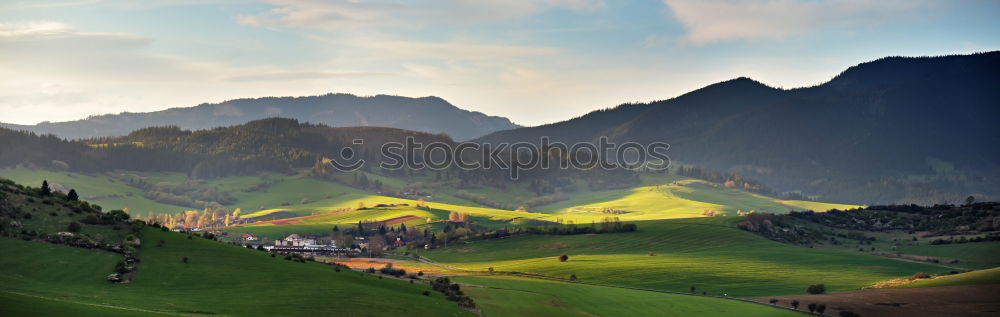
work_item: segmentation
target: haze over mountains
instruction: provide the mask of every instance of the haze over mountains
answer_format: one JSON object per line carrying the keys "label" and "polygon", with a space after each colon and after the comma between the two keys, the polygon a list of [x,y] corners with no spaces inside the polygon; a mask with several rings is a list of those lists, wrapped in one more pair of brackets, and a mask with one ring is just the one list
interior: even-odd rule
{"label": "haze over mountains", "polygon": [[[437,97],[411,98],[381,95],[369,98],[336,93],[322,96],[245,99],[154,112],[96,116],[84,120],[28,126],[6,125],[12,128],[75,138],[126,134],[146,127],[174,125],[186,129],[232,126],[267,117],[285,117],[332,126],[381,126],[434,133],[443,132],[458,141],[476,138],[472,142],[538,142],[542,136],[568,144],[591,141],[607,135],[613,142],[666,142],[672,146],[668,152],[674,163],[695,165],[719,172],[736,173],[780,191],[797,191],[823,201],[864,204],[957,202],[972,194],[979,199],[1000,199],[1000,124],[1000,51],[972,55],[910,58],[893,56],[851,67],[826,83],[812,87],[785,90],[771,87],[743,77],[711,85],[672,99],[642,104],[625,104],[561,122],[535,127],[519,128],[507,119],[462,110]],[[318,148],[295,160],[302,167],[312,164],[315,154],[331,155]],[[246,157],[245,153],[208,152],[198,154]],[[66,154],[90,151],[78,144]],[[50,154],[39,154],[33,161],[48,162]],[[147,130],[182,134],[172,129]],[[395,136],[389,128],[379,133]],[[180,143],[159,148],[185,147]],[[263,154],[258,145],[247,147]]]}
{"label": "haze over mountains", "polygon": [[827,83],[812,87],[786,90],[773,88],[747,78],[740,78],[712,85],[672,99],[642,104],[627,104],[554,124],[498,132],[479,138],[476,142],[537,142],[542,135],[569,144],[609,136],[613,141],[664,142],[671,144],[670,155],[675,162],[698,165],[721,171],[736,172],[761,181],[779,190],[801,190],[807,194],[819,195],[824,200],[870,203],[912,202],[923,203],[956,202],[971,194],[984,198],[997,199],[1000,192],[1000,124],[1000,51],[972,55],[912,58],[889,57],[851,67]]}
{"label": "haze over mountains", "polygon": [[43,122],[36,125],[21,125],[0,123],[0,126],[18,130],[24,130],[72,139],[111,136],[122,136],[139,129],[154,126],[177,126],[183,129],[194,130],[237,125],[262,118],[275,117],[295,118],[301,121],[338,127],[359,126],[371,126],[388,127],[434,133],[445,133],[455,140],[467,140],[500,130],[518,128],[509,119],[461,109],[438,97],[413,98],[384,95],[363,97],[347,94],[329,94],[320,96],[296,97],[272,97],[232,100],[215,104],[203,104],[193,107],[175,108],[145,113],[127,113],[92,116],[81,120],[62,122]]}

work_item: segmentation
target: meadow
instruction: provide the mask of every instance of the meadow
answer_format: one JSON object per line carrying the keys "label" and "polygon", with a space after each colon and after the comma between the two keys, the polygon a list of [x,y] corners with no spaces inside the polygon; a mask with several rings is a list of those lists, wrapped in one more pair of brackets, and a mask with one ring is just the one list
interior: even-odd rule
{"label": "meadow", "polygon": [[[492,267],[496,271],[529,273],[567,279],[574,275],[581,281],[685,292],[692,286],[710,295],[753,296],[803,294],[808,285],[823,283],[830,292],[858,289],[877,281],[912,275],[917,272],[948,272],[949,268],[928,264],[899,261],[873,255],[814,249],[775,242],[735,228],[736,217],[715,217],[637,222],[639,231],[631,233],[557,236],[533,235],[483,241],[474,241],[421,253],[432,260],[466,270],[485,271]],[[562,254],[568,255],[568,261],[560,262],[557,257]]]}
{"label": "meadow", "polygon": [[106,175],[100,174],[89,175],[80,173],[55,171],[39,169],[15,168],[0,169],[0,177],[10,179],[20,184],[36,187],[40,186],[45,179],[55,188],[58,189],[57,185],[63,187],[65,191],[75,189],[80,195],[81,199],[101,205],[105,210],[122,209],[128,209],[133,213],[140,213],[144,214],[151,211],[155,213],[175,213],[192,208],[160,203],[144,198],[142,190],[130,186]]}
{"label": "meadow", "polygon": [[905,253],[960,260],[959,262],[950,265],[973,269],[983,269],[996,267],[1000,267],[1000,242],[978,242],[974,243],[969,243],[938,245],[920,244],[909,246],[900,246],[898,250]]}
{"label": "meadow", "polygon": [[[699,180],[664,174],[642,174],[640,187],[612,190],[591,190],[581,184],[573,191],[565,193],[567,200],[528,208],[529,213],[501,210],[480,205],[454,195],[460,190],[487,196],[494,200],[511,204],[537,197],[523,184],[512,185],[502,190],[489,187],[457,188],[448,182],[435,183],[427,176],[400,178],[364,173],[371,180],[377,179],[390,187],[421,186],[433,196],[426,200],[435,208],[495,219],[524,218],[551,221],[586,223],[599,220],[610,215],[602,213],[605,208],[622,212],[614,215],[623,220],[646,220],[699,217],[706,209],[734,216],[738,210],[783,213],[793,210],[822,210],[851,208],[856,205],[832,204],[816,202],[780,200]],[[345,185],[349,180],[334,181],[310,177],[305,170],[289,175],[271,173],[254,176],[235,176],[197,181],[200,186],[215,188],[232,196],[236,202],[224,205],[229,210],[241,208],[243,217],[258,220],[271,220],[328,213],[336,210],[381,204],[402,204],[416,205],[416,200],[382,196],[374,192]],[[142,190],[128,185],[121,179],[144,179],[152,183],[182,184],[188,181],[186,175],[179,173],[120,172],[90,175],[77,173],[19,168],[0,169],[0,177],[9,178],[19,183],[37,186],[44,180],[67,189],[75,188],[83,197],[108,209],[127,209],[133,214],[144,215],[148,213],[175,213],[196,208],[159,203],[144,197]],[[322,223],[335,224],[336,219]]]}
{"label": "meadow", "polygon": [[465,285],[463,290],[477,300],[477,304],[485,316],[655,316],[667,314],[679,316],[801,316],[803,313],[757,304],[718,298],[665,293],[533,279],[505,277],[458,276],[452,279]]}

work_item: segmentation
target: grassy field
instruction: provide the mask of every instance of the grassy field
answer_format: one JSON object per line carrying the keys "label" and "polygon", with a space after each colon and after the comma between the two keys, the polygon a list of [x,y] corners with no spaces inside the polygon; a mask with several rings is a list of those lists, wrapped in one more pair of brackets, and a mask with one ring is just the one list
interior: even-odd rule
{"label": "grassy field", "polygon": [[939,245],[921,244],[909,246],[900,246],[898,250],[905,253],[960,260],[953,265],[975,269],[982,269],[996,267],[1000,267],[1000,242],[978,242],[970,243]]}
{"label": "grassy field", "polygon": [[647,220],[700,217],[705,210],[710,209],[718,213],[725,213],[732,216],[741,210],[774,213],[786,213],[793,210],[807,210],[824,211],[832,209],[844,209],[858,207],[854,205],[832,204],[815,202],[779,200],[769,197],[729,188],[699,180],[683,178],[677,176],[666,175],[654,177],[645,177],[644,182],[653,184],[629,189],[601,191],[585,191],[571,194],[569,200],[531,209],[532,211],[565,215],[586,214],[599,214],[606,208],[621,210],[627,213],[618,216],[623,220]]}
{"label": "grassy field", "polygon": [[8,169],[0,169],[0,177],[10,179],[21,184],[34,187],[40,187],[43,180],[48,180],[53,188],[64,187],[66,191],[70,189],[75,189],[82,199],[101,205],[105,210],[122,209],[129,209],[132,214],[145,214],[151,211],[155,213],[175,213],[192,208],[159,203],[143,197],[143,191],[104,175],[89,175],[77,173],[42,170],[32,170],[24,168]]}
{"label": "grassy field", "polygon": [[[529,208],[532,212],[557,215],[564,221],[586,222],[605,216],[600,211],[606,207],[627,212],[618,216],[624,220],[643,220],[697,217],[707,209],[734,215],[737,210],[782,213],[792,210],[810,209],[820,211],[849,208],[854,206],[802,201],[785,201],[724,187],[703,181],[668,175],[643,174],[641,178],[643,186],[629,189],[592,191],[581,184],[574,191],[566,193],[568,200]],[[375,195],[373,191],[355,188],[336,181],[319,179],[308,176],[305,171],[290,175],[278,174],[264,174],[256,176],[239,176],[201,180],[201,186],[212,187],[230,194],[237,202],[224,206],[230,209],[241,208],[245,218],[275,219],[324,213],[343,208],[356,208],[361,202],[369,206],[380,203],[413,203],[415,201]],[[43,179],[66,188],[76,188],[83,198],[99,204],[109,209],[129,209],[133,214],[160,213],[174,213],[195,208],[159,203],[145,198],[142,191],[116,178],[143,178],[152,183],[164,182],[177,184],[189,181],[183,173],[116,172],[112,175],[87,175],[78,173],[20,168],[0,169],[0,176],[37,187]],[[490,187],[454,188],[447,182],[434,183],[429,175],[408,179],[396,178],[366,173],[371,180],[377,179],[394,188],[417,184],[433,195],[432,202],[443,205],[439,209],[452,210],[459,207],[481,214],[497,214],[498,209],[488,208],[454,196],[455,191],[463,191],[485,195],[494,200],[511,205],[536,197],[524,184],[512,185],[503,190]],[[268,186],[251,189],[263,184]]]}
{"label": "grassy field", "polygon": [[[261,202],[278,200],[278,193],[307,193],[317,197],[303,197],[309,204],[292,204],[271,208],[262,205],[258,211],[245,213],[246,217],[262,222],[249,226],[225,229],[231,232],[264,235],[272,238],[292,233],[325,234],[334,225],[354,224],[360,221],[378,221],[405,216],[420,217],[425,221],[407,222],[408,226],[439,223],[452,211],[469,214],[476,223],[488,227],[499,227],[536,222],[553,222],[585,224],[603,221],[605,217],[614,216],[624,221],[700,217],[705,209],[735,215],[738,210],[783,213],[793,210],[815,209],[820,210],[852,208],[856,206],[802,201],[783,201],[739,190],[726,188],[702,181],[668,175],[644,176],[643,183],[664,183],[624,190],[596,191],[583,190],[569,194],[569,200],[530,209],[531,212],[520,212],[438,202],[427,202],[433,210],[413,208],[417,203],[413,200],[373,195],[339,184],[308,178],[292,178],[269,188],[267,193],[257,193],[254,200]],[[514,185],[505,192],[493,190],[493,194],[515,200],[525,194]],[[378,204],[406,204],[410,207],[378,208],[354,211],[341,211],[362,205],[371,207]],[[267,221],[297,216],[301,217],[333,212],[337,213],[273,223]],[[624,214],[609,215],[602,212],[606,208],[622,210]],[[489,190],[480,188],[476,193],[487,194]],[[250,206],[243,199],[239,204]]]}
{"label": "grassy field", "polygon": [[[485,270],[492,266],[495,270],[533,273],[562,278],[575,274],[581,281],[642,287],[683,292],[693,286],[712,295],[755,296],[794,294],[804,293],[807,285],[824,283],[831,292],[856,289],[877,281],[911,275],[916,272],[947,272],[947,268],[926,264],[899,261],[872,255],[813,249],[774,242],[735,228],[736,217],[719,217],[638,222],[639,231],[632,233],[558,236],[530,235],[497,240],[477,241],[421,253],[432,260],[470,270]],[[563,263],[556,259],[561,254],[568,254],[569,260]]]}
{"label": "grassy field", "polygon": [[[177,314],[194,314],[302,316],[343,314],[352,315],[383,315],[408,314],[446,316],[471,314],[446,301],[440,293],[433,292],[425,297],[422,292],[429,289],[426,285],[379,278],[350,271],[336,272],[328,265],[316,263],[298,263],[271,257],[265,253],[199,238],[187,239],[185,235],[147,228],[142,234],[147,246],[140,251],[141,264],[130,284],[111,284],[104,280],[120,257],[118,254],[0,237],[0,248],[4,254],[0,263],[6,273],[0,276],[0,293],[14,292],[44,299],[57,299],[61,302],[108,305],[125,309],[138,309]],[[4,305],[0,309],[15,312],[20,308]],[[152,241],[164,241],[164,247],[156,247]],[[181,262],[184,257],[189,258],[187,263]]]}
{"label": "grassy field", "polygon": [[91,316],[95,317],[142,316],[172,316],[172,314],[146,311],[129,308],[115,307],[74,302],[64,301],[57,299],[39,297],[8,292],[0,289],[0,311],[7,316],[76,316],[86,317]]}
{"label": "grassy field", "polygon": [[938,277],[931,279],[923,279],[914,281],[914,282],[897,286],[899,288],[932,287],[939,286],[964,285],[995,284],[1000,284],[1000,267],[994,268]]}
{"label": "grassy field", "polygon": [[480,277],[464,276],[453,278],[458,282],[468,285],[462,289],[474,298],[485,316],[661,316],[665,315],[684,316],[802,316],[802,313],[751,303],[708,297],[673,294],[618,288],[519,278]]}

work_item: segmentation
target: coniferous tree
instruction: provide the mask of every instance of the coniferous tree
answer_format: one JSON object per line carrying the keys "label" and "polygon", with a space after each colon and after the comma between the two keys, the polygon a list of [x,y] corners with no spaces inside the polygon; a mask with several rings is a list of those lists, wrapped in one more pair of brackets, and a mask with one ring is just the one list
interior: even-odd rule
{"label": "coniferous tree", "polygon": [[79,197],[75,189],[71,189],[67,195],[68,200],[72,201],[76,201],[79,200]]}
{"label": "coniferous tree", "polygon": [[41,186],[40,190],[40,194],[43,196],[48,196],[51,194],[51,190],[47,181],[48,180],[43,180],[42,186]]}

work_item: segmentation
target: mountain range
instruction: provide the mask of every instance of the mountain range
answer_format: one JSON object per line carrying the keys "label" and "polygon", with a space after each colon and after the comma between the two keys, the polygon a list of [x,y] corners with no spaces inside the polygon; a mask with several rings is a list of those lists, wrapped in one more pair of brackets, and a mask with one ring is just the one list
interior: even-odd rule
{"label": "mountain range", "polygon": [[506,118],[461,109],[438,97],[413,98],[385,95],[363,97],[347,94],[328,94],[319,96],[297,97],[270,97],[232,100],[220,103],[206,103],[193,107],[175,108],[145,113],[126,113],[92,116],[81,120],[62,122],[44,122],[34,125],[21,125],[0,123],[0,127],[46,134],[54,134],[63,138],[75,139],[112,136],[122,136],[138,129],[155,126],[176,126],[188,130],[210,129],[216,127],[239,125],[251,121],[271,117],[293,118],[301,121],[337,127],[362,126],[388,127],[433,133],[444,133],[456,140],[467,140],[497,131],[520,127]]}
{"label": "mountain range", "polygon": [[[888,57],[851,67],[827,82],[812,87],[780,89],[743,77],[714,84],[668,100],[620,105],[561,122],[534,127],[519,127],[506,119],[463,110],[437,97],[411,98],[381,95],[368,98],[336,93],[322,96],[244,99],[154,112],[96,116],[84,120],[27,126],[5,125],[11,129],[48,133],[67,138],[129,135],[121,138],[93,138],[88,145],[116,144],[108,149],[50,138],[34,138],[9,131],[0,134],[0,141],[25,150],[0,157],[10,164],[29,161],[46,165],[51,160],[69,161],[77,169],[106,169],[108,164],[126,164],[130,155],[175,157],[160,164],[184,171],[208,158],[235,159],[247,166],[310,166],[318,155],[332,155],[319,139],[338,134],[336,145],[362,130],[331,130],[321,127],[300,126],[298,122],[331,126],[376,126],[445,134],[454,140],[487,143],[539,142],[543,136],[562,143],[593,142],[604,135],[614,142],[665,142],[671,145],[668,153],[675,165],[690,165],[758,181],[780,192],[795,192],[823,201],[866,204],[960,202],[970,195],[978,199],[1000,199],[1000,89],[1000,51],[974,54],[932,57]],[[232,129],[196,132],[185,131],[237,125],[267,117],[287,117],[298,121],[265,120]],[[300,155],[292,158],[282,156],[290,151],[269,151],[289,141]],[[393,139],[411,131],[363,130]],[[212,146],[199,145],[204,138],[227,140]],[[41,142],[65,150],[47,152]],[[303,140],[286,138],[300,135],[298,131],[310,131]],[[146,145],[135,149],[119,145],[139,142]],[[241,151],[223,153],[230,142]],[[190,146],[207,150],[186,155]],[[277,139],[267,142],[267,130]],[[301,148],[304,143],[319,146]]]}
{"label": "mountain range", "polygon": [[748,78],[739,78],[714,84],[672,99],[640,104],[625,104],[553,124],[496,132],[475,140],[479,142],[538,142],[542,136],[565,143],[593,141],[607,135],[612,141],[665,142],[671,145],[669,152],[674,163],[688,163],[721,171],[734,172],[762,181],[778,190],[799,191],[829,201],[868,203],[919,202],[926,203],[957,202],[968,196],[997,199],[1000,186],[1000,88],[1000,51],[976,54],[934,57],[889,57],[851,67],[828,82],[811,87],[779,90]]}

